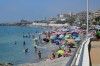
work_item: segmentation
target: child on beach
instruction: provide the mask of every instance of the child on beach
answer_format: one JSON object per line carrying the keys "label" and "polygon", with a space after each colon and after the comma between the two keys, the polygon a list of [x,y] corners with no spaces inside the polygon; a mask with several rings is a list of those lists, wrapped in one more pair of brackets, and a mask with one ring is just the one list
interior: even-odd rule
{"label": "child on beach", "polygon": [[50,58],[51,60],[55,59],[55,54],[53,52],[52,55]]}

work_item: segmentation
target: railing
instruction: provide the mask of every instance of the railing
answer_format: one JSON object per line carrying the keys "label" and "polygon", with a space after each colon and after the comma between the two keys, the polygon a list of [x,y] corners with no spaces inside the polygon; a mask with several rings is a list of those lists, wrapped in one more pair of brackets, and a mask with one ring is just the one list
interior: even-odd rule
{"label": "railing", "polygon": [[76,59],[74,59],[79,48],[82,42],[80,42],[79,45],[75,50],[69,61],[67,62],[66,66],[70,66],[74,65],[73,61],[73,59],[75,63]]}
{"label": "railing", "polygon": [[67,63],[66,66],[71,66],[72,63],[75,56],[78,49],[78,47],[77,47],[70,59]]}
{"label": "railing", "polygon": [[83,59],[84,49],[86,41],[83,45],[82,50],[80,54],[80,57],[78,63],[77,61],[77,66],[82,66]]}
{"label": "railing", "polygon": [[90,42],[90,40],[89,38],[87,42],[84,46],[84,53],[82,57],[84,58],[80,60],[82,60],[82,62],[80,64],[80,66],[90,66],[90,62],[89,53],[88,47]]}
{"label": "railing", "polygon": [[66,66],[78,66],[82,64],[83,56],[84,49],[85,43],[88,41],[84,40],[86,41],[82,40],[84,41],[80,42],[78,47],[77,47],[69,61],[67,62]]}

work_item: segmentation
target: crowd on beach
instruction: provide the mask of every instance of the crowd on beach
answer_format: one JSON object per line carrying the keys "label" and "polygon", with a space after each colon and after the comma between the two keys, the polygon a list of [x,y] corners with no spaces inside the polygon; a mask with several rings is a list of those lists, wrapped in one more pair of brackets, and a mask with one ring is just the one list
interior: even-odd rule
{"label": "crowd on beach", "polygon": [[50,44],[55,45],[59,46],[58,47],[58,49],[54,52],[52,52],[50,57],[48,59],[52,60],[56,58],[63,57],[61,56],[65,57],[70,56],[73,52],[72,53],[71,48],[73,48],[77,47],[77,46],[81,40],[81,37],[79,37],[79,29],[77,28],[73,28],[75,29],[71,28],[71,29],[66,27],[56,27],[55,30],[52,30],[44,32],[38,36],[38,37],[34,39],[34,47],[36,54],[37,52],[40,60],[42,56],[41,57],[42,54],[40,50],[39,51],[37,46],[42,45],[40,44],[44,45],[48,45],[46,44],[52,45]]}
{"label": "crowd on beach", "polygon": [[[77,27],[75,27],[71,26],[71,28],[67,27],[55,27],[55,30],[53,30],[47,31],[39,35],[39,37],[37,37],[34,41],[34,46],[36,53],[38,48],[36,47],[41,44],[50,44],[57,45],[58,46],[58,50],[57,48],[56,52],[52,52],[50,57],[48,58],[51,60],[55,59],[56,58],[63,57],[67,57],[71,55],[72,55],[73,52],[70,50],[73,48],[77,48],[75,47],[79,46],[80,43],[85,36],[86,38],[86,31],[84,34],[84,31]],[[93,37],[89,37],[87,38],[92,38],[97,37],[95,38],[100,38],[100,30],[99,30],[97,31],[95,32],[97,33],[92,32],[91,31],[90,36],[94,36]],[[39,49],[38,54],[40,60],[41,58],[41,53]],[[95,34],[96,34],[96,36],[92,35]]]}
{"label": "crowd on beach", "polygon": [[[33,44],[35,52],[38,56],[39,60],[41,60],[43,56],[43,52],[40,52],[42,51],[38,49],[38,46],[45,45],[57,45],[58,48],[54,51],[51,50],[51,56],[46,60],[52,60],[56,58],[65,57],[67,57],[73,54],[72,49],[73,48],[75,48],[79,45],[86,33],[86,32],[83,31],[85,30],[80,30],[80,28],[76,27],[72,26],[74,27],[70,26],[72,27],[54,27],[56,28],[48,31],[46,31],[42,33],[39,33],[37,30],[36,33],[40,34],[38,36],[32,35],[32,37],[34,40],[33,39]],[[93,33],[92,31],[91,35],[94,36],[94,34],[96,34],[96,37],[99,38],[100,38],[100,30],[99,30],[95,33]],[[30,38],[31,36],[29,32],[28,35],[24,36],[26,35],[23,35],[23,38]],[[28,52],[28,48],[26,48],[25,51],[26,54]],[[26,44],[24,40],[23,45],[25,45]],[[15,43],[16,45],[16,42]]]}

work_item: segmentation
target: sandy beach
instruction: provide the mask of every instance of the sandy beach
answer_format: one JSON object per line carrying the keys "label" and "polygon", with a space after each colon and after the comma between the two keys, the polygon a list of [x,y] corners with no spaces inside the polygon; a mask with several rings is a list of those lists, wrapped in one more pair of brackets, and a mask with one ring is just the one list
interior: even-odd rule
{"label": "sandy beach", "polygon": [[[72,53],[71,51],[70,55],[69,53],[67,57],[62,57],[58,58],[56,54],[56,58],[53,60],[52,60],[48,58],[49,59],[44,59],[41,61],[37,63],[30,63],[20,64],[17,66],[65,66],[69,60],[71,56],[75,50],[75,48],[71,48]],[[50,57],[52,53],[58,54],[57,53],[58,48],[59,49],[58,45],[54,44],[51,43],[51,39],[50,41],[50,42],[45,44],[44,42],[45,45],[43,46],[46,47],[47,50],[51,51],[49,54]],[[41,37],[44,38],[47,36],[45,34],[41,34]],[[53,27],[51,30],[55,30],[56,28]],[[66,46],[66,51],[68,49]],[[49,37],[46,38],[50,39]],[[49,28],[50,28],[50,27],[49,26]]]}
{"label": "sandy beach", "polygon": [[67,60],[69,60],[71,56],[69,57],[63,57],[57,58],[53,60],[40,61],[39,63],[31,63],[21,64],[17,66],[65,66],[67,64],[65,63],[69,61]]}

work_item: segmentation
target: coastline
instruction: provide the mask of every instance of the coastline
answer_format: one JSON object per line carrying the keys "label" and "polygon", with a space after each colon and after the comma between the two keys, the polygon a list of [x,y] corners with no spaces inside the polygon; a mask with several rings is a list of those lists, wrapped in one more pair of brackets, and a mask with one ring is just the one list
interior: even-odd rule
{"label": "coastline", "polygon": [[[51,60],[48,58],[49,59],[44,59],[40,61],[37,63],[30,63],[18,64],[18,66],[56,66],[54,65],[61,66],[65,66],[66,65],[66,61],[67,63],[70,58],[72,54],[70,54],[70,55],[66,57],[62,57],[58,58],[57,57],[53,60]],[[51,56],[52,52],[51,53],[52,49],[52,48],[56,48],[54,49],[53,50],[54,54],[56,50],[57,51],[56,47],[57,49],[57,44],[56,46],[52,44],[48,43],[47,45],[43,45],[49,49],[47,50],[50,50],[49,58]],[[57,29],[55,28],[59,26],[34,26],[36,27],[48,29],[49,28],[48,32],[50,30],[56,31],[55,30]],[[71,52],[74,52],[75,48],[71,50],[73,51]],[[42,35],[42,39],[44,36],[45,35]],[[50,46],[54,46],[54,47],[50,47]],[[32,26],[31,25],[31,27],[32,27]],[[60,27],[61,27],[61,26],[60,25]],[[42,34],[43,34],[43,33],[42,32]],[[58,48],[59,48],[59,47],[58,46]],[[57,56],[57,55],[56,54],[56,56]]]}
{"label": "coastline", "polygon": [[[18,66],[20,65],[22,65],[22,66],[31,66],[31,65],[33,66],[35,64],[35,66],[39,66],[39,65],[46,63],[45,65],[47,66],[49,66],[50,64],[54,64],[55,65],[55,64],[58,64],[58,66],[63,66],[63,65],[59,65],[59,62],[62,61],[61,64],[63,64],[64,61],[64,64],[66,64],[66,60],[67,58],[69,58],[69,57],[56,58],[54,60],[49,60],[47,59],[47,60],[45,59],[44,60],[37,63],[25,63],[25,64],[19,64]],[[55,31],[56,30],[56,26],[51,27],[51,26],[36,26],[36,27],[41,28],[42,27],[44,29],[44,28],[47,29],[47,27],[52,31],[52,30]],[[47,44],[49,48],[51,46],[50,44]],[[42,38],[46,36],[42,36]],[[51,51],[52,47],[50,48]],[[50,58],[51,54],[49,55]],[[53,65],[50,65],[53,66]],[[31,26],[31,27],[33,27]],[[62,59],[64,59],[62,60]],[[60,60],[58,61],[58,60]],[[55,63],[55,62],[57,62]],[[35,27],[35,26],[34,27]],[[61,26],[60,26],[61,27]],[[48,30],[49,31],[49,30]],[[53,45],[54,46],[54,45]],[[46,46],[47,47],[47,46]],[[66,59],[65,59],[66,58]],[[68,59],[69,60],[69,59]],[[46,60],[46,61],[45,61]]]}
{"label": "coastline", "polygon": [[[10,46],[14,48],[15,47],[15,49],[18,49],[18,46],[21,46],[22,47],[20,51],[18,50],[18,52],[17,53],[20,52],[21,54],[24,54],[20,56],[23,56],[22,58],[19,58],[19,60],[22,59],[25,56],[24,49],[29,48],[29,53],[26,54],[31,54],[31,52],[34,52],[34,47],[33,47],[33,50],[32,47],[29,47],[32,46],[33,43],[33,40],[32,40],[32,43],[31,42],[28,42],[28,40],[31,40],[32,37],[31,32],[30,32],[31,37],[30,38],[23,38],[23,31],[21,30],[21,32],[20,33],[18,33],[18,36],[16,36],[17,33],[13,33],[13,36],[15,37],[15,36],[23,40],[20,40],[21,42],[18,42],[19,40],[17,41],[17,38],[11,41],[9,41],[10,43],[9,43],[10,45],[8,46],[7,44],[7,47],[9,47]],[[0,63],[1,64],[5,65],[6,64],[8,65],[10,63],[13,64],[14,66],[17,66],[17,63],[21,63],[21,62],[17,61],[15,57],[14,60],[16,60],[17,62],[14,61],[11,61],[9,60],[9,61],[7,61],[5,60],[5,62],[2,62]],[[6,27],[4,26],[4,27],[1,27],[1,29],[6,29],[4,32],[5,32],[5,34],[9,35],[7,33],[9,32],[5,32],[7,30],[9,31],[9,30],[8,30],[9,28],[8,28],[9,26]],[[13,29],[12,31],[10,31],[11,37],[12,37],[12,35],[11,32],[14,32],[15,31],[16,32],[15,28],[16,26],[15,27],[9,27]],[[29,35],[27,34],[28,33],[28,31],[26,31],[27,29],[24,26],[26,33],[24,32],[24,35]],[[35,33],[36,31],[35,30],[33,34],[35,34],[36,37],[39,35],[38,33]],[[25,41],[25,43],[26,45],[25,46],[23,45],[23,41]],[[23,29],[22,27],[17,27],[19,30],[20,28]],[[14,44],[15,42],[14,41],[16,41],[17,42],[16,45]],[[27,55],[27,57],[26,58],[31,57]],[[31,43],[31,44],[28,45],[27,43]],[[1,58],[1,61],[5,59],[3,59]],[[40,34],[42,31],[39,31]],[[47,31],[43,29],[43,31]],[[2,57],[2,53],[1,53],[1,57]],[[35,61],[33,58],[33,62]],[[29,27],[28,29],[30,29],[31,30],[32,28],[30,29]],[[24,63],[23,60],[22,63]],[[43,52],[44,50],[42,50]],[[7,36],[6,39],[7,39]],[[12,55],[15,56],[12,54]],[[1,35],[3,35],[1,34]],[[36,35],[36,34],[38,34]],[[16,55],[18,55],[16,54]],[[37,58],[38,59],[38,57]],[[11,59],[11,60],[13,60]],[[5,27],[5,28],[4,28]],[[6,28],[7,28],[7,29]],[[41,30],[41,29],[40,30]],[[14,31],[13,31],[14,30]],[[18,31],[18,30],[17,31]],[[2,33],[2,32],[1,32]],[[4,34],[4,33],[3,33]],[[9,37],[8,37],[9,38]],[[2,38],[1,39],[2,39]],[[5,41],[6,42],[6,41]],[[12,43],[12,44],[11,44]],[[6,45],[6,44],[5,44]],[[20,48],[20,47],[19,47]],[[41,48],[40,48],[41,49]],[[47,51],[46,51],[47,52]],[[3,53],[4,54],[4,53]],[[33,55],[33,54],[32,54]],[[24,56],[23,56],[24,55]],[[9,57],[9,56],[8,56]],[[18,56],[17,56],[18,57]],[[35,57],[35,56],[34,56]],[[37,62],[37,61],[36,61]],[[26,63],[26,62],[25,63]]]}

